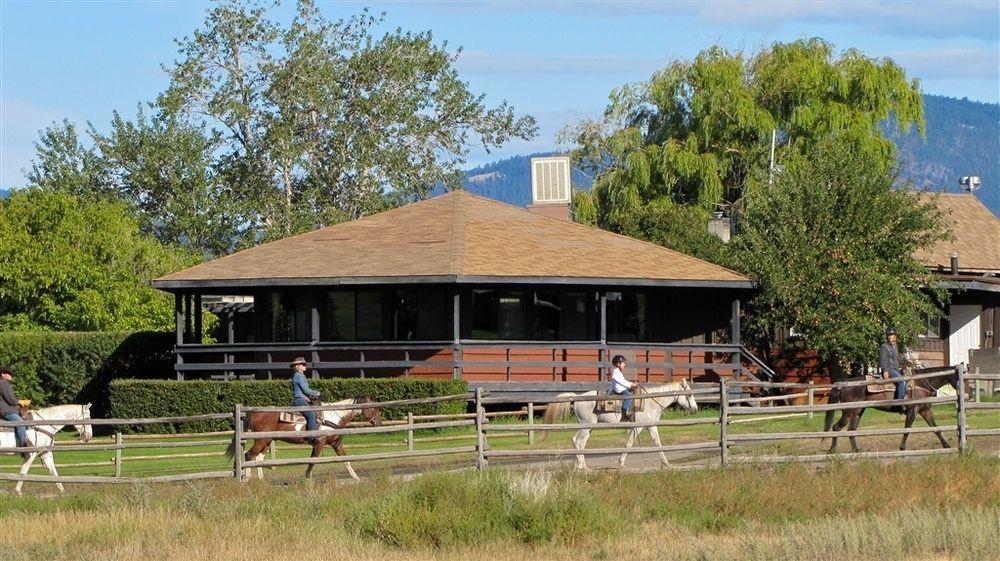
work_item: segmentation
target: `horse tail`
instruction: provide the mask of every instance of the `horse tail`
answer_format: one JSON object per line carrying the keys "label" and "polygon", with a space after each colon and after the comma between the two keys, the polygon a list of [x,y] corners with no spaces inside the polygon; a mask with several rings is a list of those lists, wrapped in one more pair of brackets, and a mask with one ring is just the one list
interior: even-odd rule
{"label": "horse tail", "polygon": [[[550,403],[546,406],[546,410],[543,417],[543,424],[553,424],[559,419],[567,415],[573,402],[569,401],[562,402]],[[570,397],[576,395],[572,393],[562,393],[556,397]],[[549,431],[544,431],[538,440],[545,440]]]}
{"label": "horse tail", "polygon": [[[837,387],[833,387],[829,393],[828,400],[828,404],[835,404],[841,402],[841,388]],[[829,410],[825,413],[824,428],[824,432],[830,431],[833,425],[833,421],[836,411],[834,410]]]}
{"label": "horse tail", "polygon": [[[226,457],[230,460],[234,460],[236,449],[237,443],[234,434],[234,438],[230,442],[227,448],[226,453]],[[244,429],[248,423],[249,425],[249,417],[247,417],[247,423],[244,423]],[[252,424],[251,427],[252,430]]]}

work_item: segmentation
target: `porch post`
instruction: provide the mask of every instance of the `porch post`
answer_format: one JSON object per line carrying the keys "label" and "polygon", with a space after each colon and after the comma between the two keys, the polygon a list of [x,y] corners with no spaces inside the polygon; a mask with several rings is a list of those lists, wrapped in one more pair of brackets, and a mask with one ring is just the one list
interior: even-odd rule
{"label": "porch post", "polygon": [[[739,298],[734,298],[731,304],[731,344],[738,346],[742,345],[740,311],[741,303]],[[733,380],[739,379],[741,373],[740,362],[741,353],[737,351],[732,354],[731,361],[733,368]]]}
{"label": "porch post", "polygon": [[[174,294],[175,322],[175,364],[179,365],[183,363],[183,358],[180,352],[180,346],[184,344],[183,333],[184,320],[183,311],[183,296],[180,292]],[[176,377],[178,381],[183,380],[183,374],[179,369],[175,368]]]}
{"label": "porch post", "polygon": [[231,309],[227,311],[226,318],[226,323],[227,343],[231,344],[235,344],[234,311]]}
{"label": "porch post", "polygon": [[461,341],[460,320],[461,316],[460,311],[460,289],[456,286],[453,296],[453,373],[454,379],[462,379],[462,352]]}
{"label": "porch post", "polygon": [[[311,310],[311,340],[313,345],[316,345],[320,339],[320,315],[318,302],[318,298],[314,297],[312,301]],[[319,352],[314,348],[311,355],[312,369],[312,378],[318,378],[319,374],[317,369],[314,364],[319,361]]]}
{"label": "porch post", "polygon": [[192,340],[192,294],[184,294],[185,322],[184,342],[189,344]]}
{"label": "porch post", "polygon": [[[605,358],[610,359],[610,357],[605,357],[607,350],[607,309],[606,292],[602,290],[599,294],[599,333],[600,339],[599,358],[599,362],[603,362]],[[599,365],[598,370],[599,381],[605,381],[605,368]]]}
{"label": "porch post", "polygon": [[194,328],[193,339],[195,343],[201,344],[203,341],[202,333],[203,323],[202,296],[199,292],[194,295]]}

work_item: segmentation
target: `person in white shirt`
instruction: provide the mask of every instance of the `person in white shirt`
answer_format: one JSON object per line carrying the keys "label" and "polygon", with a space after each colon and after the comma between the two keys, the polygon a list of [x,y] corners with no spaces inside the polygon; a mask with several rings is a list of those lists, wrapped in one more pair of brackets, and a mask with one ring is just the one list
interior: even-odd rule
{"label": "person in white shirt", "polygon": [[632,392],[639,384],[631,382],[625,378],[623,371],[626,363],[625,357],[621,355],[615,355],[612,360],[613,369],[611,377],[611,392],[618,395],[629,396],[622,402],[622,421],[628,420],[630,411],[633,405]]}

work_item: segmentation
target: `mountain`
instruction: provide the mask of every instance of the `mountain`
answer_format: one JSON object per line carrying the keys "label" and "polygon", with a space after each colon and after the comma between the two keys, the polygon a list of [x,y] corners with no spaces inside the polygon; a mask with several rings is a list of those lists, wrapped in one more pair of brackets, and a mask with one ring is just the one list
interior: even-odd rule
{"label": "mountain", "polygon": [[0,199],[5,199],[9,197],[10,193],[10,191],[5,189],[0,189]]}
{"label": "mountain", "polygon": [[[1000,105],[929,95],[925,95],[926,139],[921,139],[916,130],[892,138],[898,146],[903,178],[912,180],[917,187],[954,192],[961,192],[958,182],[961,176],[979,175],[983,186],[975,193],[993,213],[1000,216],[1000,130]],[[530,202],[530,158],[553,155],[554,151],[511,157],[468,170],[464,183],[468,191],[523,207]],[[592,180],[574,169],[572,180],[575,188],[589,188]],[[888,135],[891,128],[888,123],[884,128]]]}

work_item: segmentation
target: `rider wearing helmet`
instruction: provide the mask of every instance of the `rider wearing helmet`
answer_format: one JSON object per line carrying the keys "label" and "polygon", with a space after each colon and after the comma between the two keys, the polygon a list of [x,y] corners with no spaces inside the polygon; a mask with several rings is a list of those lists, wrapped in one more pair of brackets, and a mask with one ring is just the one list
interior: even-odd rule
{"label": "rider wearing helmet", "polygon": [[625,357],[621,355],[615,355],[612,360],[613,368],[611,379],[611,392],[614,394],[628,396],[622,403],[622,421],[628,420],[633,401],[631,397],[631,391],[636,389],[638,384],[629,381],[624,377],[623,369],[626,363]]}
{"label": "rider wearing helmet", "polygon": [[896,381],[895,399],[904,399],[906,391],[906,381],[902,379],[903,376],[900,365],[900,358],[897,343],[897,334],[895,329],[890,326],[885,330],[885,341],[880,348],[880,367],[884,375]]}

